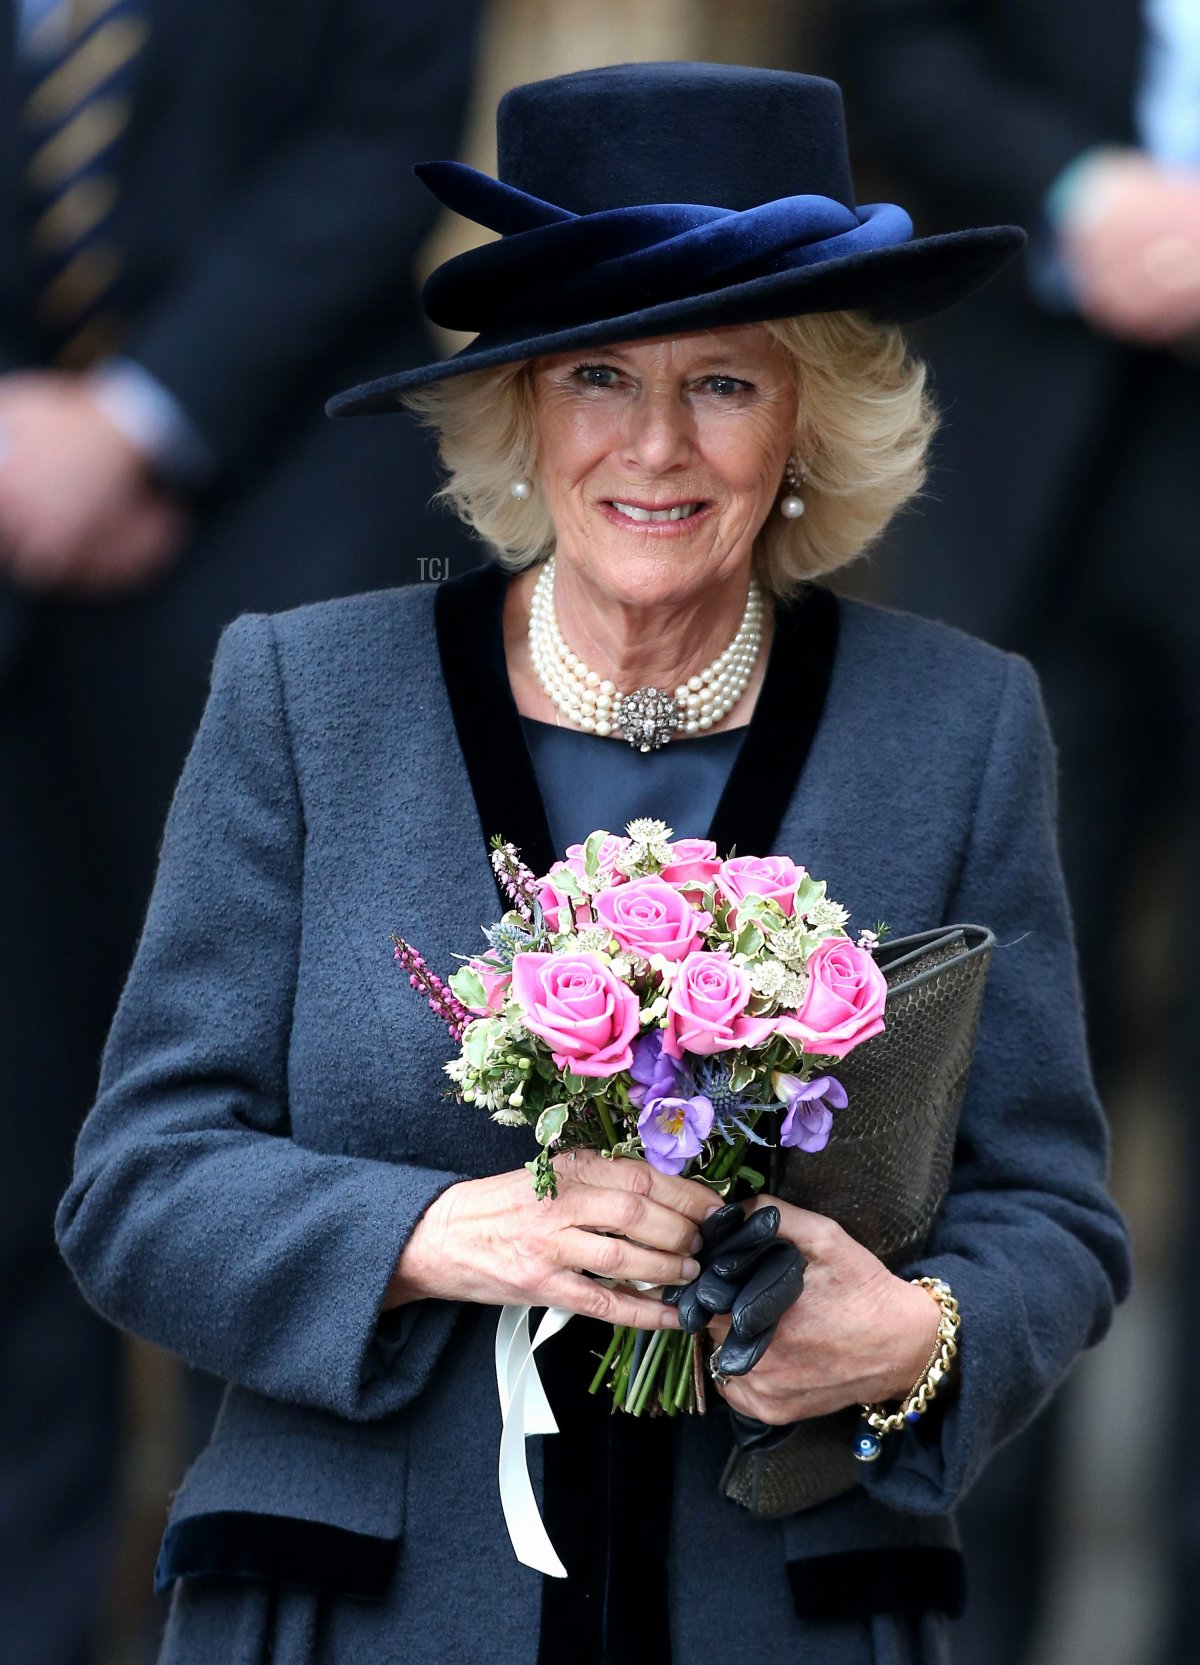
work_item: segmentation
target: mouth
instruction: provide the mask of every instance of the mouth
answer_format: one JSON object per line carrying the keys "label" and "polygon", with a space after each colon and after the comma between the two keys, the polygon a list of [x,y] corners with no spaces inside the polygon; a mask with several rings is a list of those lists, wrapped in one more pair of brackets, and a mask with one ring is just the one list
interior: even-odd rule
{"label": "mouth", "polygon": [[643,528],[672,528],[682,531],[715,507],[708,500],[689,500],[659,505],[641,504],[623,500],[610,499],[602,501],[601,508],[614,523]]}

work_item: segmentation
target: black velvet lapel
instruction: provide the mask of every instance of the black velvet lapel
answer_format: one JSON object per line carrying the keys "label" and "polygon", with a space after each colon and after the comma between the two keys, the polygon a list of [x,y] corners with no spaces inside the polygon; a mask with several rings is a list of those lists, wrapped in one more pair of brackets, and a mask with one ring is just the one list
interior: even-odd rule
{"label": "black velvet lapel", "polygon": [[794,794],[824,710],[837,646],[839,620],[838,601],[832,592],[815,586],[807,588],[791,606],[777,608],[773,641],[764,679],[747,732],[718,805],[708,834],[723,857],[736,846],[740,855],[772,855],[782,819]]}
{"label": "black velvet lapel", "polygon": [[385,1597],[398,1549],[398,1540],[381,1538],[320,1522],[240,1511],[220,1511],[187,1518],[170,1525],[164,1537],[153,1579],[156,1591],[163,1591],[178,1578],[247,1577],[294,1585],[330,1594],[377,1600]]}
{"label": "black velvet lapel", "polygon": [[456,729],[486,841],[498,834],[518,847],[526,864],[538,875],[547,872],[556,858],[539,789],[508,678],[503,645],[503,608],[508,578],[499,568],[490,565],[440,585],[435,601],[435,623],[441,664]]}
{"label": "black velvet lapel", "polygon": [[942,1611],[952,1618],[960,1617],[965,1604],[966,1586],[964,1562],[960,1551],[946,1548],[903,1546],[826,1555],[787,1563],[795,1610],[801,1618],[814,1621],[858,1619],[877,1613],[901,1613],[916,1617],[927,1611]]}

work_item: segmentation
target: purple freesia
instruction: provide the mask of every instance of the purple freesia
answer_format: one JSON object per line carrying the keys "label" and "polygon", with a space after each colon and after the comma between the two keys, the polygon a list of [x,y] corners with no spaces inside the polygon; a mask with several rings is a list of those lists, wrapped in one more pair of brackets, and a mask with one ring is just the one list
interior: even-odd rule
{"label": "purple freesia", "polygon": [[844,1087],[832,1076],[820,1076],[806,1083],[791,1074],[777,1077],[775,1084],[780,1097],[788,1107],[780,1132],[780,1146],[815,1153],[823,1150],[827,1144],[833,1121],[833,1111],[846,1108],[848,1100]]}
{"label": "purple freesia", "polygon": [[642,1109],[654,1099],[666,1097],[677,1092],[684,1078],[686,1071],[680,1062],[663,1053],[664,1031],[654,1028],[640,1036],[633,1046],[633,1061],[630,1071],[634,1084],[629,1089],[629,1101],[637,1108]]}
{"label": "purple freesia", "polygon": [[648,1163],[664,1174],[679,1175],[689,1160],[701,1154],[703,1140],[712,1132],[715,1110],[707,1097],[697,1095],[691,1098],[663,1097],[650,1100],[639,1118],[638,1128]]}

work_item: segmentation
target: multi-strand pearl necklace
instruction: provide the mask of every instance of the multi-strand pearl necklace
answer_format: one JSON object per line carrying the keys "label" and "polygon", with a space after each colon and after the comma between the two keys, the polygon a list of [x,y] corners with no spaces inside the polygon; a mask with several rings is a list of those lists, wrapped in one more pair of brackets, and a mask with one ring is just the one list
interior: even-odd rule
{"label": "multi-strand pearl necklace", "polygon": [[533,666],[545,691],[563,717],[578,728],[604,736],[619,734],[642,753],[658,749],[678,733],[695,734],[712,729],[734,708],[746,690],[758,661],[762,637],[763,601],[760,586],[752,579],[743,616],[735,637],[718,657],[672,692],[647,686],[625,693],[587,667],[568,647],[560,632],[554,604],[554,558],[547,561],[534,588],[529,623],[529,643]]}

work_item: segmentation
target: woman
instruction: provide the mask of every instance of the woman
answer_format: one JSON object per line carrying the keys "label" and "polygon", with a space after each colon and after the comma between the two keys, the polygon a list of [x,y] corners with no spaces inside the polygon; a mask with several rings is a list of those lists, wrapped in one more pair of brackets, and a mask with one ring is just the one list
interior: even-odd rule
{"label": "woman", "polygon": [[[805,77],[696,64],[591,71],[515,90],[500,107],[501,184],[450,163],[421,170],[437,196],[503,234],[434,274],[425,297],[434,318],[480,332],[459,356],[340,396],[336,415],[416,403],[439,428],[451,499],[519,573],[492,568],[428,591],[382,594],[231,627],[165,838],[159,881],[58,1226],[65,1255],[101,1311],[230,1380],[218,1429],[175,1500],[158,1576],[175,1588],[167,1662],[525,1660],[925,1661],[944,1657],[945,1617],[962,1595],[950,1510],[996,1445],[1033,1414],[1080,1348],[1099,1338],[1128,1281],[1127,1241],[1103,1187],[1104,1133],[1086,1069],[1073,959],[1053,844],[1049,745],[1028,668],[946,629],[836,600],[807,580],[855,555],[917,487],[931,419],[894,322],[957,299],[997,268],[1020,240],[1004,229],[917,241],[899,209],[853,209],[837,88]],[[567,841],[646,813],[744,852],[786,851],[901,933],[961,917],[991,923],[999,939],[952,1187],[925,1258],[895,1276],[831,1222],[783,1206],[781,1230],[809,1259],[806,1289],[751,1374],[717,1383],[732,1408],[776,1424],[906,1393],[926,1368],[939,1311],[913,1277],[945,1278],[964,1313],[955,1392],[886,1446],[855,1492],[783,1522],[761,1523],[718,1495],[730,1430],[724,1415],[645,1424],[604,1416],[581,1390],[585,1321],[544,1354],[561,1436],[530,1446],[548,1525],[571,1576],[545,1580],[513,1559],[497,1502],[494,1307],[529,1302],[651,1329],[678,1321],[651,1289],[692,1276],[709,1194],[635,1162],[564,1161],[556,1203],[534,1203],[516,1135],[443,1098],[445,1039],[390,965],[393,924],[445,966],[497,911],[485,837],[502,832],[542,872]]]}

